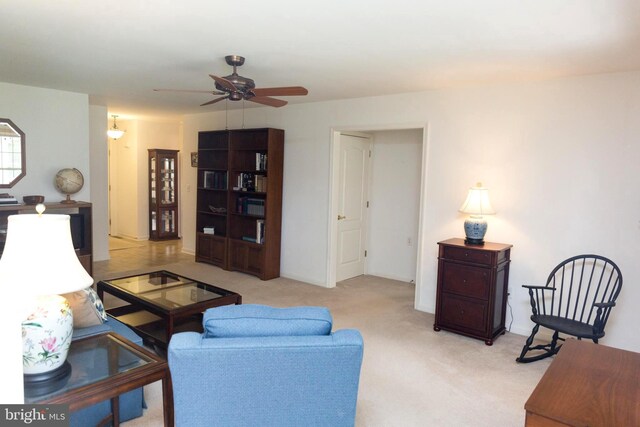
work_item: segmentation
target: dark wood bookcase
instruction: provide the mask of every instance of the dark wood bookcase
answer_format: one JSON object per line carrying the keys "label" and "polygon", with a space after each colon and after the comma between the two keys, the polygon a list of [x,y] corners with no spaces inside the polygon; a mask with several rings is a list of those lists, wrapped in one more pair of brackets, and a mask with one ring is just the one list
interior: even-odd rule
{"label": "dark wood bookcase", "polygon": [[149,239],[154,241],[161,240],[175,239],[179,238],[178,227],[178,150],[160,149],[148,149],[149,167]]}
{"label": "dark wood bookcase", "polygon": [[255,275],[264,280],[279,277],[281,232],[284,131],[270,128],[199,132],[198,149],[196,235],[196,261],[214,264],[228,270],[235,270]]}
{"label": "dark wood bookcase", "polygon": [[[73,203],[45,203],[46,209],[44,214],[65,214],[70,216],[70,225],[73,244],[77,255],[81,263],[87,272],[92,276],[92,204],[87,202],[77,201]],[[20,214],[36,214],[35,205],[15,204],[17,205],[4,205],[0,206],[0,257],[4,249],[6,239],[8,216]]]}

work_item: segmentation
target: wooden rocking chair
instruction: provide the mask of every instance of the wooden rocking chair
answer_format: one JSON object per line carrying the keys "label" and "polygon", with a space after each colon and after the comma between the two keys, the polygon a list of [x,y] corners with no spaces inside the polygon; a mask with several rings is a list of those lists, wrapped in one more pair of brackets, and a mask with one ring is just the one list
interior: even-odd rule
{"label": "wooden rocking chair", "polygon": [[[587,338],[596,343],[605,335],[604,329],[611,311],[620,292],[623,280],[618,266],[607,258],[596,255],[578,255],[563,261],[549,275],[545,286],[534,286],[524,285],[529,291],[532,313],[531,319],[535,325],[516,361],[522,363],[532,362],[555,355],[561,347],[557,340],[564,341],[559,335],[560,333],[577,337],[577,339]],[[554,331],[550,344],[532,346],[534,338],[541,325]],[[526,358],[527,352],[539,349],[543,352]]]}

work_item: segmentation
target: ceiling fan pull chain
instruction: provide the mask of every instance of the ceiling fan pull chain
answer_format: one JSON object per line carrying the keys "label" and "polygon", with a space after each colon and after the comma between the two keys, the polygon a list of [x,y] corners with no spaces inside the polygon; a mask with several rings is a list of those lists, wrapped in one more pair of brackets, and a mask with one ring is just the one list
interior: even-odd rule
{"label": "ceiling fan pull chain", "polygon": [[228,99],[229,98],[225,99],[225,130],[228,130]]}

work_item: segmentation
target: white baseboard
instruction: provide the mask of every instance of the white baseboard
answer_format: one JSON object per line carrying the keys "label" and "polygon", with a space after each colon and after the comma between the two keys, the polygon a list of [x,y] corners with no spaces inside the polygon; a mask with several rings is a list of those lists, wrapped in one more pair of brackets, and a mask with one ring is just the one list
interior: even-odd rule
{"label": "white baseboard", "polygon": [[297,275],[284,272],[281,272],[281,277],[299,281],[302,282],[322,287],[328,288],[327,284],[323,282],[312,280],[306,277],[299,276]]}
{"label": "white baseboard", "polygon": [[407,283],[415,284],[415,278],[403,277],[372,271],[366,271],[365,274],[368,275],[379,277],[387,279],[399,281]]}

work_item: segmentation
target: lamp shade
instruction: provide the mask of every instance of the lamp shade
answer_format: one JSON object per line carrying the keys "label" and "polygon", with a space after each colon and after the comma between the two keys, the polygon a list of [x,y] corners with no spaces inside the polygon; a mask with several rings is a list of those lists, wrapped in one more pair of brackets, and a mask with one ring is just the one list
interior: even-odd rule
{"label": "lamp shade", "polygon": [[53,215],[21,214],[9,216],[6,241],[5,247],[0,260],[0,283],[4,286],[17,287],[15,294],[27,298],[36,296],[68,293],[89,287],[93,284],[93,280],[81,264],[74,250],[70,228],[70,215]]}
{"label": "lamp shade", "polygon": [[482,183],[478,182],[475,187],[470,188],[466,199],[458,211],[472,215],[485,215],[496,214],[490,202],[489,198],[488,189],[482,186]]}

